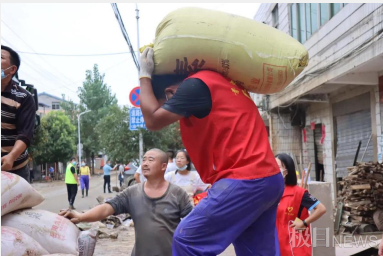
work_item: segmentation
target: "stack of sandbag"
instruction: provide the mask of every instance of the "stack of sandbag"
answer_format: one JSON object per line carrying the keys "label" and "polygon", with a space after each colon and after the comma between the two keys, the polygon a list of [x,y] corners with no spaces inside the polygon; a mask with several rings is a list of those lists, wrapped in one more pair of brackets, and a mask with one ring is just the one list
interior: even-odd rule
{"label": "stack of sandbag", "polygon": [[80,231],[71,221],[57,214],[45,210],[29,209],[24,210],[17,210],[2,217],[2,225],[11,227],[20,230],[33,238],[50,253],[60,253],[73,254],[77,255],[78,251],[78,241],[77,241]]}
{"label": "stack of sandbag", "polygon": [[[222,12],[198,8],[182,8],[169,13],[160,23],[157,28],[153,46],[155,67],[154,74],[161,75],[168,74],[185,75],[202,70],[210,70],[218,72],[229,78],[236,84],[252,92],[262,94],[269,94],[279,92],[285,88],[293,79],[299,75],[308,64],[308,53],[304,46],[288,34],[262,23],[244,17]],[[145,46],[139,50],[143,51]]]}
{"label": "stack of sandbag", "polygon": [[35,256],[46,255],[50,253],[46,250],[37,242],[33,238],[19,230],[9,227],[1,226],[1,255],[22,255]]}
{"label": "stack of sandbag", "polygon": [[2,232],[1,242],[2,244],[1,255],[27,255],[31,256],[50,255],[62,256],[67,255],[92,256],[93,254],[97,237],[97,230],[92,229],[87,231],[82,232],[69,220],[55,213],[43,210],[31,209],[33,207],[41,203],[44,199],[32,186],[21,177],[8,172],[1,172],[2,206],[1,218]]}
{"label": "stack of sandbag", "polygon": [[21,209],[30,208],[38,205],[45,200],[25,179],[17,175],[7,172],[1,171],[1,216],[13,211]]}

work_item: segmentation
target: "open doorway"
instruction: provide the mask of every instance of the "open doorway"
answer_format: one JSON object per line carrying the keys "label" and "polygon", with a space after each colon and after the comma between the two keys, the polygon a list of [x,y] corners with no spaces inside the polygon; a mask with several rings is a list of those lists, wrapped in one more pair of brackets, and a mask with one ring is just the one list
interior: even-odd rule
{"label": "open doorway", "polygon": [[324,172],[323,153],[323,145],[319,142],[321,142],[322,134],[322,124],[317,124],[315,125],[314,136],[314,145],[315,165],[315,173],[316,181],[324,181]]}

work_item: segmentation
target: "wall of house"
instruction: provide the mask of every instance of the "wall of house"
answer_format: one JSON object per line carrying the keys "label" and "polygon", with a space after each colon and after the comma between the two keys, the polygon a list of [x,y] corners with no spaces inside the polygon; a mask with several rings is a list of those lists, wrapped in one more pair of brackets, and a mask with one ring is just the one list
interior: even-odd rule
{"label": "wall of house", "polygon": [[[381,13],[383,12],[383,4],[379,3],[358,4],[354,3],[350,3],[345,6],[335,15],[315,32],[304,44],[309,53],[309,63],[300,76],[311,74],[294,86],[290,86],[282,93],[272,95],[270,99],[270,107],[273,108],[303,94],[345,74],[358,67],[382,53],[383,49],[377,41],[372,41],[380,32],[383,27],[383,21]],[[339,64],[333,66],[328,66],[336,62]],[[364,49],[360,51],[362,45]],[[261,16],[259,13],[256,18]],[[321,72],[316,72],[321,69]],[[374,77],[374,74],[369,75]]]}
{"label": "wall of house", "polygon": [[[48,105],[49,107],[50,108],[45,108],[45,111],[46,113],[52,110],[52,103],[55,102],[61,102],[63,101],[55,98],[53,98],[47,95],[39,95],[38,98],[39,103],[43,103]],[[43,107],[39,107],[38,111],[42,113],[43,113],[44,109]]]}
{"label": "wall of house", "polygon": [[301,153],[302,155],[302,140],[301,129],[296,126],[291,126],[290,121],[290,114],[271,114],[269,119],[270,135],[270,141],[271,145],[274,155],[281,153],[294,153],[298,159]]}

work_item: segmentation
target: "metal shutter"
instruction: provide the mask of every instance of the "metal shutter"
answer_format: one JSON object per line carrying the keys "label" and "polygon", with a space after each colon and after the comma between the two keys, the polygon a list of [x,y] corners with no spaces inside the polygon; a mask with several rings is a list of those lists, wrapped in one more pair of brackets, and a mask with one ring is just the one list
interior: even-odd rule
{"label": "metal shutter", "polygon": [[[346,168],[352,166],[355,156],[359,142],[362,141],[360,151],[358,157],[358,161],[360,161],[369,139],[372,131],[371,126],[371,114],[369,109],[357,112],[336,117],[336,130],[337,134],[336,143],[337,147],[336,154],[336,171],[338,177],[342,177],[347,176],[348,173]],[[370,140],[370,142],[363,160],[363,162],[373,161],[373,144]]]}

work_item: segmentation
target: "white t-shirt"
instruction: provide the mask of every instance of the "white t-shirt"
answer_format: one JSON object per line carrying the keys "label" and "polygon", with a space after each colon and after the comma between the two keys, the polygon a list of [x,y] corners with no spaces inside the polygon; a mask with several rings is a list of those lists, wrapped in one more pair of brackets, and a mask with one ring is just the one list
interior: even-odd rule
{"label": "white t-shirt", "polygon": [[165,173],[165,175],[170,172],[178,170],[177,169],[177,167],[175,163],[173,161],[172,163],[168,163]]}
{"label": "white t-shirt", "polygon": [[165,180],[181,187],[186,187],[191,186],[193,190],[193,194],[198,190],[203,190],[203,191],[211,184],[205,184],[201,179],[197,171],[191,171],[186,175],[182,175],[178,173],[176,175],[175,171],[173,171],[166,174],[165,175]]}
{"label": "white t-shirt", "polygon": [[146,181],[147,180],[143,174],[142,173],[141,164],[136,171],[136,173],[139,173],[140,177],[139,176],[140,179],[141,184],[142,183]]}
{"label": "white t-shirt", "polygon": [[120,174],[122,174],[123,176],[124,170],[124,166],[125,165],[121,164],[119,165],[119,169],[118,169]]}

